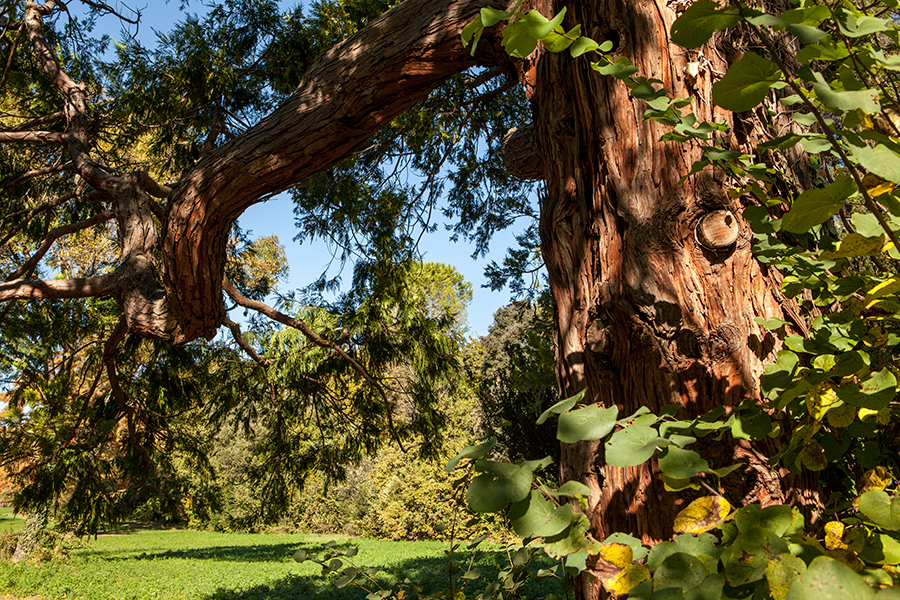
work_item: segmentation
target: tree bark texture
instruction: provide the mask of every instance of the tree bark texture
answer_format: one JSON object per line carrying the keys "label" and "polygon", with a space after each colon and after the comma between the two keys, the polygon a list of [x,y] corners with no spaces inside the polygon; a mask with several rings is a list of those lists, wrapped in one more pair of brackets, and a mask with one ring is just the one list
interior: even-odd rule
{"label": "tree bark texture", "polygon": [[[680,184],[701,153],[687,144],[658,141],[669,128],[643,119],[646,103],[630,98],[624,82],[593,72],[587,60],[544,53],[523,69],[523,80],[529,86],[547,188],[541,205],[540,235],[556,311],[559,380],[564,398],[586,388],[591,401],[616,406],[627,416],[643,405],[655,412],[672,403],[683,405],[678,417],[689,418],[721,406],[732,407],[747,398],[759,398],[759,378],[776,342],[753,318],[776,317],[797,322],[795,308],[782,297],[778,273],[762,268],[751,254],[750,229],[740,216],[743,206],[725,193],[731,183],[708,169]],[[687,50],[671,44],[667,33],[677,15],[661,0],[565,0],[572,23],[581,23],[584,34],[598,41],[613,40],[616,54],[628,57],[642,76],[658,79],[678,97],[692,97],[692,110],[701,121],[730,121],[730,115],[711,106],[712,76],[728,69],[716,49]],[[583,481],[591,488],[589,520],[598,540],[618,531],[629,532],[650,543],[670,538],[673,519],[689,500],[664,490],[655,460],[630,469],[606,466],[600,442],[563,444],[562,479]],[[765,452],[742,443],[707,450],[713,468],[744,461],[748,467],[726,496],[735,505],[783,503],[788,486],[767,470]],[[699,244],[695,228],[706,214],[729,209],[740,226],[736,242],[720,251]],[[581,598],[599,598],[603,592],[588,574],[581,577]],[[564,3],[538,0],[535,7],[545,14],[558,14]],[[732,138],[724,142],[737,150],[740,140]]]}
{"label": "tree bark texture", "polygon": [[245,209],[265,196],[275,194],[347,157],[357,150],[372,134],[454,74],[476,63],[460,42],[461,29],[476,16],[481,7],[494,3],[483,0],[458,0],[454,1],[408,0],[371,22],[358,34],[329,50],[310,68],[292,97],[255,127],[206,156],[174,187],[163,248],[165,267],[165,285],[181,323],[181,339],[185,340],[212,336],[224,318],[221,291],[227,237],[232,223]]}

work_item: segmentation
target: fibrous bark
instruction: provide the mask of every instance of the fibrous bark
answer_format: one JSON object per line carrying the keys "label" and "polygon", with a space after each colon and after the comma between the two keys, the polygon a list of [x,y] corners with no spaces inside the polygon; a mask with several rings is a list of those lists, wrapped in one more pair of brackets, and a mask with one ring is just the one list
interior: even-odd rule
{"label": "fibrous bark", "polygon": [[[524,67],[524,81],[535,81],[529,92],[535,115],[537,141],[545,164],[546,195],[542,199],[540,225],[541,243],[556,310],[558,355],[557,370],[564,398],[586,388],[589,401],[618,406],[625,416],[644,406],[657,413],[667,404],[681,404],[680,418],[690,418],[721,406],[731,408],[747,398],[759,398],[759,379],[774,344],[753,318],[785,316],[778,273],[762,268],[751,254],[749,226],[739,217],[743,207],[725,193],[729,182],[709,169],[680,183],[701,154],[688,144],[659,141],[667,127],[642,119],[647,105],[630,97],[624,82],[594,72],[586,60],[544,53]],[[667,33],[677,15],[660,0],[585,0],[565,3],[573,22],[582,24],[584,34],[598,41],[611,40],[616,44],[614,52],[628,57],[642,76],[657,79],[677,96],[693,98],[690,108],[701,121],[731,121],[731,115],[710,105],[712,74],[726,71],[728,65],[710,48],[703,49],[703,69],[689,69],[701,54],[671,45]],[[630,532],[650,544],[671,537],[674,517],[685,504],[685,498],[665,491],[654,461],[627,469],[606,466],[600,442],[563,444],[562,478],[579,480],[589,485],[592,532],[599,540],[616,531]],[[728,494],[735,505],[759,500],[765,504],[786,502],[786,487],[778,474],[769,475],[764,453],[741,444],[712,450],[711,460],[746,463],[743,480]],[[737,239],[714,251],[698,243],[696,229],[703,216],[725,210],[736,219]],[[603,593],[587,573],[581,580],[582,598],[597,598]],[[535,6],[544,14],[558,14],[564,3],[541,0]],[[723,139],[722,144],[737,146],[737,139]]]}

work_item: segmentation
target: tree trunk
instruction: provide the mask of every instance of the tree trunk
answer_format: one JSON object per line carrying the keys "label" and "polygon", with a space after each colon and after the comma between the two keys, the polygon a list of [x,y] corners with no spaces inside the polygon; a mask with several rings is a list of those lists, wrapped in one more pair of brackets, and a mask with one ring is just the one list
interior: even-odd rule
{"label": "tree trunk", "polygon": [[[532,64],[534,85],[530,92],[547,185],[541,208],[540,235],[556,311],[557,371],[564,398],[586,388],[591,401],[617,406],[625,416],[644,406],[655,412],[672,402],[683,406],[678,416],[686,419],[720,406],[731,407],[748,398],[759,398],[759,378],[776,342],[753,319],[758,316],[790,319],[796,313],[781,294],[779,274],[760,265],[751,254],[751,232],[741,217],[742,205],[725,194],[735,183],[708,169],[680,184],[701,153],[689,144],[658,141],[668,128],[642,118],[647,104],[631,98],[624,83],[591,70],[588,59],[544,53]],[[676,16],[661,0],[566,0],[568,23],[581,23],[584,34],[598,41],[612,40],[617,54],[628,57],[642,76],[658,79],[678,97],[692,97],[692,110],[701,121],[730,121],[730,114],[711,106],[712,73],[727,71],[716,50],[704,47],[702,54],[672,45],[667,34]],[[592,532],[599,540],[617,531],[630,532],[649,544],[671,537],[674,518],[686,502],[679,495],[665,492],[654,461],[630,469],[606,466],[599,442],[563,445],[562,478],[582,481],[592,489],[589,501]],[[748,464],[742,479],[726,496],[735,504],[784,502],[791,483],[769,473],[763,454],[748,445],[736,444],[713,450],[716,467],[739,461]],[[711,249],[695,231],[700,220],[710,213],[736,237],[735,243]],[[601,587],[586,573],[581,580],[581,598],[600,598]],[[558,14],[564,3],[539,0],[536,7],[545,14]],[[687,75],[692,61],[702,67],[696,77]],[[738,149],[734,137],[724,143]]]}
{"label": "tree trunk", "polygon": [[49,521],[51,504],[48,502],[27,515],[26,521],[21,532],[18,537],[17,543],[11,561],[14,563],[18,563],[28,558],[39,544],[41,534],[46,528]]}

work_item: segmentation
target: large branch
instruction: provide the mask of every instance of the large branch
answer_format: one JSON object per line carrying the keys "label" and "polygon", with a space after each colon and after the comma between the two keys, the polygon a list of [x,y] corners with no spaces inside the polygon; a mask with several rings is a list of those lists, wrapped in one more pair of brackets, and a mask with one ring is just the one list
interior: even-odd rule
{"label": "large branch", "polygon": [[16,280],[0,283],[0,302],[21,299],[58,299],[95,297],[112,295],[116,290],[119,278],[114,274],[97,277],[54,280]]}
{"label": "large branch", "polygon": [[497,3],[487,0],[407,0],[370,23],[356,35],[331,49],[310,67],[294,94],[287,102],[253,128],[207,155],[176,185],[172,193],[163,252],[165,264],[165,283],[172,305],[182,324],[184,341],[212,335],[224,319],[221,291],[228,231],[234,219],[263,196],[285,190],[300,181],[352,155],[378,129],[455,74],[476,63],[460,42],[460,31],[485,5]]}

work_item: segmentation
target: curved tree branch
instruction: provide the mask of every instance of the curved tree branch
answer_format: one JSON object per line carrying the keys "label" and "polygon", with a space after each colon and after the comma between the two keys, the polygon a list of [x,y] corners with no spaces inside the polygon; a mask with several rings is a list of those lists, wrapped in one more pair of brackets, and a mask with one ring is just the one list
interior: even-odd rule
{"label": "curved tree branch", "polygon": [[163,247],[165,286],[187,340],[212,335],[224,318],[221,294],[228,231],[234,219],[262,197],[283,190],[353,154],[378,129],[455,74],[476,63],[458,39],[462,29],[489,0],[407,0],[380,16],[352,37],[326,52],[309,68],[292,97],[260,123],[206,155],[175,186],[167,217],[167,230]]}
{"label": "curved tree branch", "polygon": [[118,288],[119,278],[114,274],[102,275],[104,276],[95,277],[54,280],[17,280],[0,283],[0,302],[21,299],[59,299],[96,297],[113,295]]}
{"label": "curved tree branch", "polygon": [[226,276],[222,282],[222,288],[238,305],[261,313],[274,320],[287,326],[298,330],[311,342],[316,345],[333,351],[350,364],[353,369],[370,385],[380,394],[387,410],[387,418],[388,426],[395,440],[403,451],[406,451],[394,427],[391,414],[393,406],[382,384],[369,374],[365,367],[352,357],[341,347],[323,338],[309,327],[303,320],[288,316],[262,302],[246,298],[236,289]]}
{"label": "curved tree branch", "polygon": [[107,210],[91,218],[75,223],[56,228],[49,232],[39,248],[30,259],[23,264],[14,272],[6,278],[7,282],[18,278],[34,269],[55,241],[61,237],[67,235],[89,228],[103,222],[111,220],[115,216],[112,210]]}

